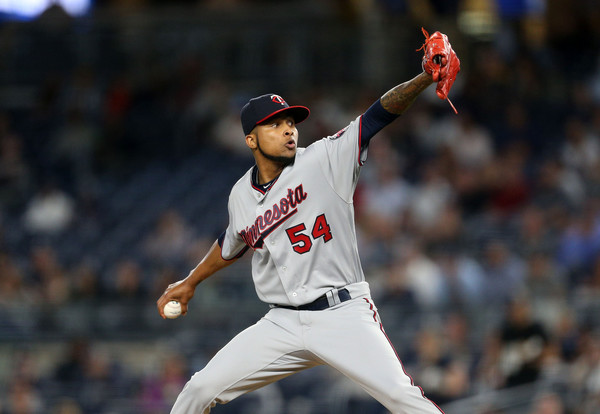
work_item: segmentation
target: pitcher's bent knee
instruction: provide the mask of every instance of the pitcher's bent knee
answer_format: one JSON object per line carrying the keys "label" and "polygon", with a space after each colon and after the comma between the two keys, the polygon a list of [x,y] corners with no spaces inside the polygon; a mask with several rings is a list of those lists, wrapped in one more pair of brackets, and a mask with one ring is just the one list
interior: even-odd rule
{"label": "pitcher's bent knee", "polygon": [[171,414],[208,414],[211,408],[216,405],[216,398],[220,391],[213,385],[206,381],[200,371],[193,375],[189,381],[185,385],[178,397],[172,409]]}

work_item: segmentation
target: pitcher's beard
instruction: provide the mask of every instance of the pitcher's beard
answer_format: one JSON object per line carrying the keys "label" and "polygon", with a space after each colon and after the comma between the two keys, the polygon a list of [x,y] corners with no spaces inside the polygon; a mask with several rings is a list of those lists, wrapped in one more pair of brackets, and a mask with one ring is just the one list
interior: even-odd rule
{"label": "pitcher's beard", "polygon": [[294,155],[290,157],[282,156],[276,156],[268,154],[262,150],[257,136],[257,147],[260,153],[266,158],[271,161],[278,163],[284,167],[291,165],[293,165],[295,160],[295,153]]}

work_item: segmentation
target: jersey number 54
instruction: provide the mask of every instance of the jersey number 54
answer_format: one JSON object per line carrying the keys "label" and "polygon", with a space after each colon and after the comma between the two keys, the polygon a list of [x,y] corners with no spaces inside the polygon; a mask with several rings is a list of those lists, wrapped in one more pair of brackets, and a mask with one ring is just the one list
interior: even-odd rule
{"label": "jersey number 54", "polygon": [[313,241],[321,237],[323,238],[324,242],[327,242],[333,238],[329,225],[324,214],[317,216],[313,225],[310,235],[305,233],[306,227],[304,223],[299,224],[286,229],[286,232],[291,243],[294,251],[300,254],[303,254],[309,252],[313,245]]}

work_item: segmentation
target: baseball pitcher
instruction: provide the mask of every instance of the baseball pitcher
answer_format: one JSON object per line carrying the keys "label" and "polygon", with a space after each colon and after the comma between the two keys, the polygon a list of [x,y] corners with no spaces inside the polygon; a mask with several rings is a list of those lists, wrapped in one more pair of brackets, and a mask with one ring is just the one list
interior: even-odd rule
{"label": "baseball pitcher", "polygon": [[298,124],[309,116],[309,109],[303,106],[290,106],[278,94],[265,94],[252,99],[241,109],[241,121],[247,145],[254,155],[255,164],[232,188],[228,201],[229,225],[207,254],[185,279],[168,286],[157,302],[158,311],[164,319],[164,306],[173,299],[180,302],[183,314],[199,283],[252,249],[252,276],[259,299],[270,305],[270,309],[262,319],[236,336],[215,355],[202,370],[194,374],[179,395],[172,409],[172,414],[206,414],[218,403],[224,404],[241,395],[308,368],[325,364],[334,368],[355,382],[393,413],[441,413],[440,409],[424,395],[405,371],[381,323],[360,263],[354,220],[353,196],[362,165],[366,162],[369,143],[374,135],[404,112],[429,85],[436,82],[438,96],[445,100],[460,68],[460,62],[446,36],[438,32],[430,36],[426,35],[421,74],[391,89],[345,128],[304,148],[298,147]]}

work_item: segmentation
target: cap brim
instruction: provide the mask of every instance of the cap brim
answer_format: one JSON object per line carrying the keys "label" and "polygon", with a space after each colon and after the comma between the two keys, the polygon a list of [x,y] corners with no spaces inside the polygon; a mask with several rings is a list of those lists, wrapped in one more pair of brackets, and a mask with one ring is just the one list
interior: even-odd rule
{"label": "cap brim", "polygon": [[310,111],[307,107],[301,106],[290,106],[285,108],[284,108],[274,112],[268,115],[254,124],[258,125],[274,117],[285,113],[290,115],[293,117],[296,124],[300,123],[309,117]]}

